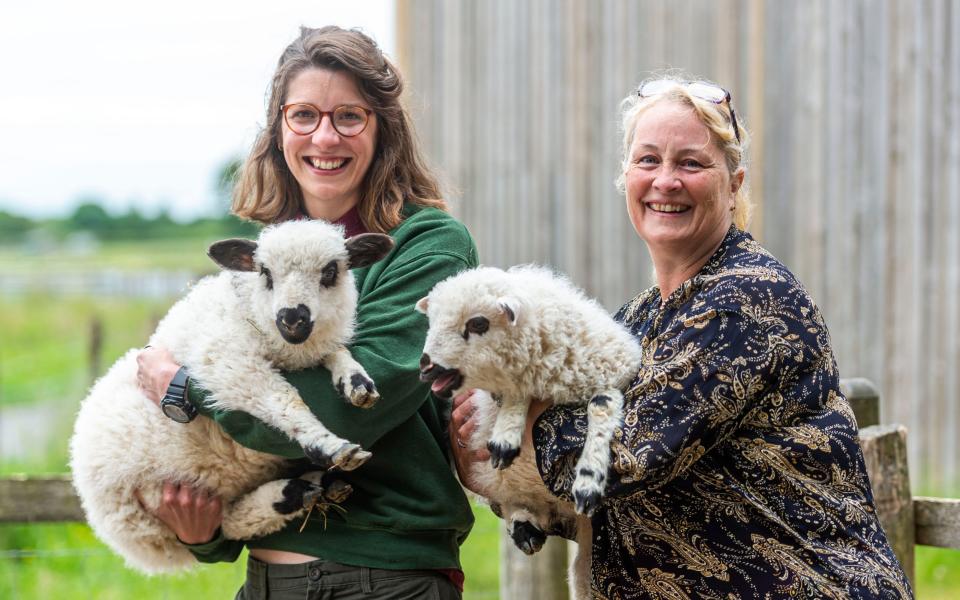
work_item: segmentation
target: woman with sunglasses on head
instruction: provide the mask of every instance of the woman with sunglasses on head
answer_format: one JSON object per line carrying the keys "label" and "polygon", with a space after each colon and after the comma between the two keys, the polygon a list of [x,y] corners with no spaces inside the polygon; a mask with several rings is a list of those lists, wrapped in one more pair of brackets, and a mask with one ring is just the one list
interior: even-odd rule
{"label": "woman with sunglasses on head", "polygon": [[[655,266],[656,284],[625,304],[615,315],[641,342],[644,357],[638,374],[625,391],[624,422],[614,436],[605,498],[593,517],[592,587],[595,598],[910,598],[912,591],[878,521],[851,408],[842,394],[825,322],[807,292],[790,272],[745,232],[750,209],[744,189],[746,132],[739,126],[727,92],[710,82],[660,79],[646,82],[623,103],[623,164],[617,187],[625,192],[627,213],[638,235],[645,241]],[[586,410],[535,403],[530,411],[524,452],[534,453],[544,482],[556,495],[569,499],[574,467],[587,435]],[[466,395],[456,399],[452,428],[455,441],[473,433],[472,404]],[[455,449],[458,466],[476,458]]]}
{"label": "woman with sunglasses on head", "polygon": [[[403,85],[397,70],[370,38],[360,32],[328,27],[303,30],[282,54],[272,81],[266,121],[243,167],[235,192],[233,210],[237,215],[266,224],[301,218],[322,219],[342,225],[348,237],[368,231],[390,234],[396,247],[381,263],[354,271],[359,293],[356,334],[350,351],[376,383],[382,397],[374,409],[357,409],[341,399],[324,368],[285,374],[327,428],[373,453],[363,466],[341,476],[354,490],[339,509],[307,520],[301,533],[299,520],[280,532],[244,542],[224,539],[220,532],[221,506],[213,491],[168,483],[156,513],[203,562],[234,561],[245,544],[249,549],[248,576],[237,598],[460,598],[463,581],[458,549],[473,524],[472,510],[448,465],[442,406],[418,380],[418,363],[427,323],[412,307],[440,280],[477,264],[476,249],[466,228],[448,215],[435,178],[425,167],[407,114],[400,101]],[[203,406],[203,381],[191,382],[179,412],[215,419],[236,441],[255,450],[303,460],[302,449],[283,435],[246,414],[217,412]],[[141,386],[154,401],[184,388],[171,385],[180,367],[166,350],[151,348],[139,355]]]}

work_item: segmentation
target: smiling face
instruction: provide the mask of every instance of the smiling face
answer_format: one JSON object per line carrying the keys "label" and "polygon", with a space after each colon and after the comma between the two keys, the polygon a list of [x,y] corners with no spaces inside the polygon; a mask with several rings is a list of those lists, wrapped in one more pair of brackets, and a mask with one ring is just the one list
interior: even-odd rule
{"label": "smiling face", "polygon": [[722,240],[732,222],[735,192],[743,181],[742,170],[731,176],[724,160],[724,155],[711,138],[709,129],[701,122],[691,108],[673,101],[666,100],[658,102],[642,113],[636,121],[634,137],[625,174],[626,200],[629,217],[639,236],[646,242],[655,261],[663,257],[682,262],[707,256]]}
{"label": "smiling face", "polygon": [[[377,137],[377,118],[375,113],[370,115],[366,129],[357,136],[343,137],[334,128],[328,115],[323,117],[317,130],[308,135],[300,135],[291,131],[285,122],[281,123],[281,143],[286,163],[301,189],[307,214],[311,217],[334,221],[359,203],[364,178],[373,160]],[[315,105],[322,111],[332,111],[343,104],[370,108],[361,95],[353,78],[348,73],[318,68],[307,68],[290,81],[283,104],[307,103]]]}

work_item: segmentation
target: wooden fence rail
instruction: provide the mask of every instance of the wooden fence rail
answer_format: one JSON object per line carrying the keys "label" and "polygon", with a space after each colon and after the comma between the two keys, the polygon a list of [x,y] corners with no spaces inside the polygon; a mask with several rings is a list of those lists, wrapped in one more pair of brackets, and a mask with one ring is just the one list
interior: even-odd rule
{"label": "wooden fence rail", "polygon": [[[913,557],[915,544],[960,550],[960,500],[911,496],[907,458],[907,429],[901,425],[879,425],[879,396],[874,386],[865,379],[846,379],[840,385],[852,404],[860,426],[860,440],[868,470],[880,519],[898,557],[911,580],[914,572]],[[67,474],[25,475],[0,478],[0,523],[83,522],[85,517]],[[565,586],[567,555],[567,546],[559,540],[552,540],[537,556],[525,557],[505,536],[501,543],[501,598],[534,598],[556,600],[568,597]]]}

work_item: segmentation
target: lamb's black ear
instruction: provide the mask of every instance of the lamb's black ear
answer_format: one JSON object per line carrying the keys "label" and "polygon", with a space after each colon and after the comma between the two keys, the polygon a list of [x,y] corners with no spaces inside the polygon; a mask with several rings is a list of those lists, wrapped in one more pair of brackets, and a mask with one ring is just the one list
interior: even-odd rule
{"label": "lamb's black ear", "polygon": [[209,257],[221,267],[225,269],[239,271],[254,271],[255,267],[253,255],[257,248],[257,243],[251,240],[236,238],[216,242],[210,246],[207,253]]}
{"label": "lamb's black ear", "polygon": [[346,240],[346,248],[348,252],[348,268],[352,269],[367,266],[385,257],[394,246],[393,238],[384,234],[372,233],[366,233],[354,236]]}

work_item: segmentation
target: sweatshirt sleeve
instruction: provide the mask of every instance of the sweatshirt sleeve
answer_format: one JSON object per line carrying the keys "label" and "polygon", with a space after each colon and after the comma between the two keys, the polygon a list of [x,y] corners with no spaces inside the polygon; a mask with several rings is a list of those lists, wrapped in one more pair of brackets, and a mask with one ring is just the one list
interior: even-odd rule
{"label": "sweatshirt sleeve", "polygon": [[[375,264],[363,271],[357,310],[357,328],[350,351],[374,381],[382,399],[371,409],[353,407],[337,394],[328,369],[321,367],[283,374],[295,387],[314,414],[334,433],[373,451],[379,438],[415,414],[429,394],[429,387],[418,379],[419,361],[426,335],[427,323],[425,316],[415,311],[414,306],[438,282],[476,264],[476,256],[472,241],[462,225],[445,216],[445,223],[436,228],[425,227],[422,231],[412,233],[384,265]],[[214,410],[204,406],[201,400],[198,404],[202,414],[213,418],[237,442],[252,449],[290,458],[304,457],[301,447],[281,433],[244,412]],[[201,393],[202,381],[190,389],[190,398],[196,402],[195,393]]]}
{"label": "sweatshirt sleeve", "polygon": [[243,542],[235,540],[229,540],[223,537],[222,531],[218,529],[214,538],[208,542],[201,544],[183,544],[196,557],[199,562],[207,563],[226,562],[235,562],[242,551],[243,547]]}

